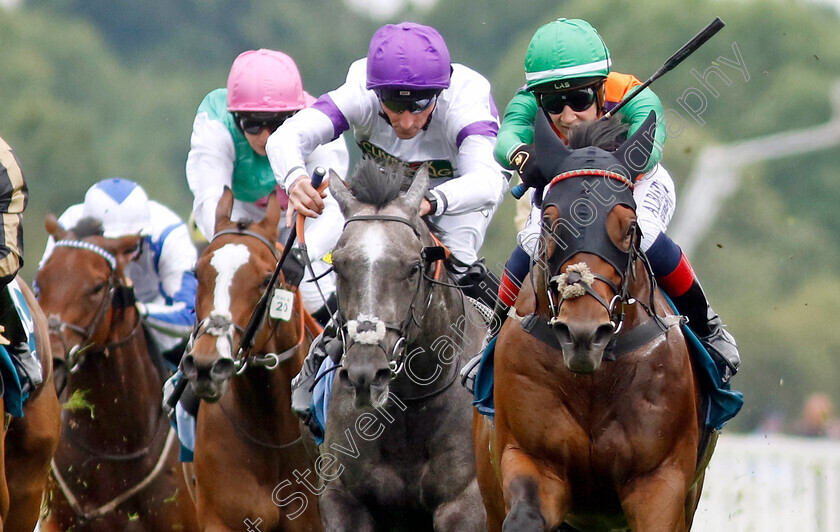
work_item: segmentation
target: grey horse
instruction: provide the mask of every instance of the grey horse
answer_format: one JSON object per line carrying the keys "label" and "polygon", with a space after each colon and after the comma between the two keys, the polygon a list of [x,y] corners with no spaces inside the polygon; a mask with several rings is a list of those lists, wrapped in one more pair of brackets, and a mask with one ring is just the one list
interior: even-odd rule
{"label": "grey horse", "polygon": [[408,180],[405,167],[381,168],[371,161],[363,159],[348,185],[332,174],[329,188],[341,207],[347,223],[331,259],[336,270],[340,320],[345,347],[333,384],[320,460],[320,475],[326,482],[319,499],[325,531],[435,530],[460,532],[486,530],[486,516],[475,477],[471,396],[456,382],[460,368],[481,345],[486,329],[481,316],[463,295],[443,268],[443,253],[418,213],[429,179],[426,168],[419,169],[405,195],[399,189]]}

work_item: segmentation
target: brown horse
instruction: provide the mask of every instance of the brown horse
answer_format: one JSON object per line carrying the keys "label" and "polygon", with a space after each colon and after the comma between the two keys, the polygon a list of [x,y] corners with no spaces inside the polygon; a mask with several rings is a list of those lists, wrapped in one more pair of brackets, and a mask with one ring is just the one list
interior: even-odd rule
{"label": "brown horse", "polygon": [[[495,423],[476,413],[474,422],[479,478],[491,530],[583,530],[688,531],[701,490],[703,466],[698,466],[703,419],[698,381],[676,317],[658,290],[641,251],[632,192],[634,174],[627,166],[643,167],[651,149],[653,118],[613,153],[594,147],[569,150],[554,135],[541,115],[536,130],[536,159],[543,176],[554,176],[543,204],[541,247],[516,307],[517,319],[508,321],[499,334],[495,351]],[[587,146],[609,123],[588,124],[577,146]]]}
{"label": "brown horse", "polygon": [[[60,408],[53,383],[53,372],[46,319],[29,287],[19,277],[17,283],[30,309],[34,324],[36,349],[42,366],[43,382],[31,392],[23,405],[23,417],[5,418],[8,425],[4,425],[4,437],[0,439],[0,454],[5,457],[0,463],[0,530],[28,532],[33,530],[39,518],[42,498],[48,480],[49,464],[58,444],[60,431]],[[3,411],[3,398],[0,392],[0,411]],[[14,309],[2,309],[4,313]]]}
{"label": "brown horse", "polygon": [[290,404],[290,381],[300,368],[312,338],[306,327],[318,327],[304,311],[296,289],[284,284],[282,276],[272,304],[276,312],[267,313],[254,338],[253,348],[238,353],[239,339],[257,303],[267,287],[277,262],[276,241],[281,212],[278,203],[270,198],[264,220],[252,223],[230,221],[233,195],[226,189],[217,208],[214,237],[199,259],[196,268],[198,283],[196,306],[197,326],[181,366],[194,394],[203,400],[197,418],[194,461],[196,506],[201,529],[224,530],[241,530],[245,529],[302,531],[321,530],[317,499],[309,490],[316,490],[313,474],[306,478],[311,466],[305,442],[310,439],[307,430],[305,438]]}
{"label": "brown horse", "polygon": [[53,355],[66,372],[65,392],[69,398],[62,420],[62,440],[53,462],[51,490],[46,502],[48,514],[42,525],[43,530],[82,530],[97,531],[130,530],[196,530],[195,511],[177,460],[177,440],[161,407],[164,371],[150,355],[140,316],[134,304],[133,293],[122,270],[138,249],[139,235],[112,239],[101,236],[101,225],[91,219],[82,220],[72,231],[63,230],[51,214],[46,221],[47,230],[57,243],[36,276],[40,302],[48,318]]}

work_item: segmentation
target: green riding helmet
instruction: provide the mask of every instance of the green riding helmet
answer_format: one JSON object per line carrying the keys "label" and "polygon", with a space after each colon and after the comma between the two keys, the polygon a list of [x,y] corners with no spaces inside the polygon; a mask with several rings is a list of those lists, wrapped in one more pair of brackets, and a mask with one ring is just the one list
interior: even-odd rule
{"label": "green riding helmet", "polygon": [[528,90],[563,90],[588,85],[606,78],[610,71],[611,61],[609,52],[599,33],[585,20],[560,18],[539,28],[531,40],[526,53],[524,64]]}

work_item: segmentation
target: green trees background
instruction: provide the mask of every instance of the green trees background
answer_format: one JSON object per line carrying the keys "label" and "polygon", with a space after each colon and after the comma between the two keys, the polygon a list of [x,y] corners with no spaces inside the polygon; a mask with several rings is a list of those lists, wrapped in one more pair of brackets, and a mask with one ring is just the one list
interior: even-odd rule
{"label": "green trees background", "polygon": [[[370,36],[381,23],[414,20],[436,26],[447,40],[453,59],[479,70],[491,80],[500,111],[523,81],[522,60],[529,39],[538,26],[559,16],[588,19],[600,31],[613,55],[614,69],[643,79],[654,72],[668,56],[718,15],[728,26],[678,68],[653,84],[671,118],[664,161],[677,182],[678,196],[702,147],[822,124],[830,118],[829,89],[840,73],[840,40],[837,11],[809,4],[756,1],[732,3],[653,0],[645,3],[534,0],[524,5],[496,0],[441,1],[427,11],[409,11],[388,21],[369,20],[336,0],[197,0],[136,2],[128,0],[28,0],[15,10],[0,9],[0,134],[13,146],[22,162],[31,193],[26,215],[26,277],[31,280],[45,243],[44,216],[81,200],[84,192],[94,181],[115,175],[133,179],[186,218],[192,202],[183,171],[195,109],[208,90],[224,85],[231,62],[242,50],[263,47],[283,50],[296,58],[307,90],[316,95],[342,84],[348,63],[365,54]],[[734,385],[748,396],[744,411],[730,425],[735,430],[749,430],[773,410],[795,418],[805,395],[813,391],[828,391],[840,405],[840,332],[833,313],[840,297],[840,221],[838,217],[840,149],[836,148],[748,167],[740,190],[726,204],[692,261],[715,306],[739,341],[745,364]],[[484,249],[491,265],[502,265],[513,245],[513,198],[506,199],[494,222]],[[699,124],[680,104],[690,89],[703,91],[708,102]],[[729,83],[713,75],[707,78],[719,93],[715,98],[691,73],[692,68],[701,74],[714,65],[727,75]],[[746,75],[718,58],[736,59],[735,47],[741,55]]]}

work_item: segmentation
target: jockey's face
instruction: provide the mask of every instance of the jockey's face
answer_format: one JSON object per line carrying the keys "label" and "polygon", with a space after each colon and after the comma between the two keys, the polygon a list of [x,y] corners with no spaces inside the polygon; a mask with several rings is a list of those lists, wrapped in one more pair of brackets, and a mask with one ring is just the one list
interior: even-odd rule
{"label": "jockey's face", "polygon": [[[559,112],[554,112],[556,108],[548,110],[548,114],[553,124],[564,137],[568,137],[569,129],[576,124],[597,119],[600,114],[600,107],[599,102],[603,102],[604,92],[603,84],[594,90],[597,99],[593,100],[589,106],[581,110],[575,110],[573,105],[564,105]],[[572,91],[579,91],[582,89],[572,89]]]}
{"label": "jockey's face", "polygon": [[272,133],[290,117],[295,114],[296,110],[289,112],[240,112],[235,114],[235,118],[238,126],[248,141],[253,150],[260,156],[266,156],[265,145],[270,134]]}
{"label": "jockey's face", "polygon": [[380,107],[387,117],[398,138],[403,139],[410,139],[415,137],[427,123],[431,114],[436,106],[436,102],[432,102],[429,106],[421,111],[412,113],[409,109],[401,112],[397,112],[390,109],[380,101]]}
{"label": "jockey's face", "polygon": [[251,134],[244,131],[244,134],[254,152],[261,156],[266,156],[265,146],[269,136],[273,132],[266,128],[262,128],[258,134]]}

